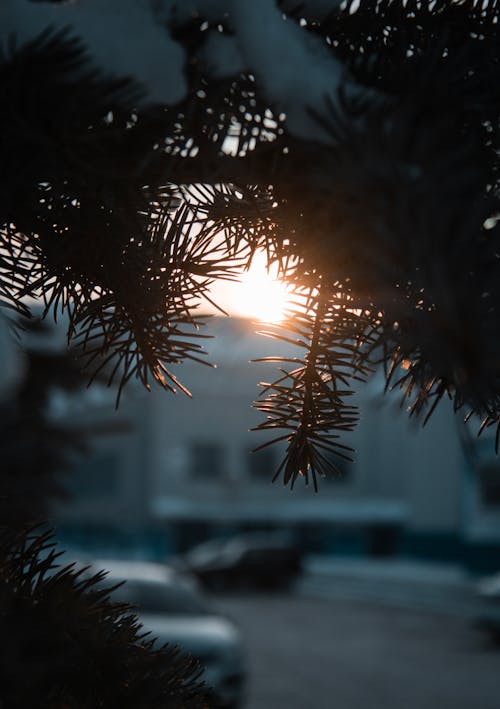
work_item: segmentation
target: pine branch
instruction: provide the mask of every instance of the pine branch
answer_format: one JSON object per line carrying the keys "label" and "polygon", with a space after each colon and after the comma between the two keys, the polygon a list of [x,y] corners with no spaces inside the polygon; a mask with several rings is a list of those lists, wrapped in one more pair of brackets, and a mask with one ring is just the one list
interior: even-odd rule
{"label": "pine branch", "polygon": [[113,588],[104,586],[105,572],[86,578],[71,565],[60,566],[60,555],[50,534],[35,530],[16,536],[4,529],[0,538],[0,626],[5,638],[9,638],[9,652],[3,653],[0,669],[3,703],[13,709],[57,709],[62,706],[75,707],[119,707],[134,709],[155,709],[160,706],[175,709],[206,709],[210,706],[206,689],[200,680],[201,669],[198,662],[169,646],[159,647],[143,632],[138,619],[127,604],[112,602],[108,596]]}
{"label": "pine branch", "polygon": [[[499,179],[498,142],[500,39],[498,3],[361,2],[355,13],[353,2],[318,22],[306,22],[303,33],[313,33],[346,67],[346,84],[322,106],[310,107],[319,134],[300,141],[287,134],[287,122],[250,72],[214,82],[196,57],[206,38],[200,17],[179,31],[189,55],[190,96],[179,107],[136,113],[136,89],[131,83],[111,81],[92,68],[78,43],[63,35],[44,35],[25,47],[10,49],[0,60],[0,86],[5,97],[0,113],[2,167],[11,178],[1,199],[0,299],[22,310],[25,296],[40,296],[49,310],[68,312],[71,337],[83,345],[94,371],[104,366],[120,388],[135,375],[146,385],[155,379],[168,389],[180,388],[168,365],[187,359],[200,359],[197,307],[215,278],[233,278],[262,246],[296,285],[307,288],[336,283],[354,300],[340,303],[347,329],[338,335],[342,352],[352,337],[365,340],[356,352],[335,363],[324,395],[323,371],[329,346],[335,353],[338,340],[308,324],[306,356],[293,376],[287,372],[268,396],[277,405],[276,421],[287,424],[286,391],[296,431],[298,410],[304,412],[303,437],[290,457],[299,467],[286,469],[287,480],[307,470],[309,426],[323,420],[314,411],[315,400],[332,409],[325,420],[342,422],[342,407],[332,393],[347,361],[354,370],[382,357],[390,374],[388,385],[400,386],[412,413],[426,419],[443,396],[451,396],[455,410],[476,413],[487,427],[499,421],[498,325]],[[301,20],[300,7],[288,13],[290,23]],[[318,324],[323,320],[317,304],[313,308]]]}
{"label": "pine branch", "polygon": [[258,360],[296,364],[294,369],[281,369],[281,376],[272,383],[263,383],[261,397],[255,404],[256,408],[266,414],[266,420],[255,428],[260,431],[285,431],[260,448],[285,439],[288,443],[285,457],[275,473],[273,481],[283,474],[284,484],[294,485],[298,476],[303,476],[307,485],[311,476],[316,492],[318,488],[318,476],[323,477],[330,473],[340,474],[331,456],[351,460],[352,449],[338,441],[341,434],[352,431],[357,421],[357,408],[344,402],[352,393],[349,382],[353,378],[364,378],[369,370],[357,362],[357,338],[362,333],[358,314],[345,312],[347,303],[353,301],[341,290],[320,285],[317,292],[298,302],[286,326],[268,334],[305,350],[304,357],[290,358],[272,357]]}

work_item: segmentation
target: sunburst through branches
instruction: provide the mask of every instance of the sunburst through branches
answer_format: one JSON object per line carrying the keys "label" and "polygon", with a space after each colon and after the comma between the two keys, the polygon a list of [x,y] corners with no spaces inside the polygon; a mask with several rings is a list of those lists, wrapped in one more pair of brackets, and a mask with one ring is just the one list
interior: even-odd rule
{"label": "sunburst through branches", "polygon": [[[241,276],[261,249],[296,296],[287,319],[271,333],[298,346],[297,357],[281,362],[278,378],[266,384],[257,406],[267,417],[259,427],[287,443],[287,454],[276,474],[292,485],[300,476],[316,485],[319,477],[335,470],[335,456],[351,456],[341,437],[355,426],[358,412],[349,403],[352,377],[364,378],[375,363],[385,364],[388,387],[400,387],[406,408],[426,422],[439,402],[450,396],[454,410],[481,418],[483,427],[499,426],[500,416],[500,264],[499,93],[500,39],[499,3],[348,0],[320,21],[309,21],[300,2],[287,16],[307,40],[318,42],[347,70],[336,96],[305,111],[319,131],[308,139],[288,133],[286,116],[252,73],[228,70],[223,78],[211,79],[198,54],[213,28],[202,30],[203,17],[192,18],[175,31],[187,54],[189,93],[177,107],[136,110],[140,90],[132,82],[109,80],[90,64],[79,42],[64,34],[47,33],[22,48],[13,46],[0,57],[1,129],[0,161],[7,179],[0,201],[0,297],[5,306],[27,314],[29,298],[42,299],[46,313],[66,313],[69,343],[78,344],[91,374],[104,372],[120,392],[135,377],[148,387],[155,381],[168,390],[186,390],[170,367],[186,359],[205,362],[203,303],[212,302],[212,283]],[[231,40],[232,30],[222,23],[216,30]]]}

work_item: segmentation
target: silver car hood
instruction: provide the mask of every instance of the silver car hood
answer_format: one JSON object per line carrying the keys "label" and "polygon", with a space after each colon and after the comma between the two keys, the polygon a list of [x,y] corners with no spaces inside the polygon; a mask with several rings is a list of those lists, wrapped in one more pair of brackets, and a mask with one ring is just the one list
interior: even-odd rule
{"label": "silver car hood", "polygon": [[[208,687],[215,689],[218,697],[231,705],[241,702],[242,684],[245,668],[244,653],[238,628],[230,621],[221,616],[203,615],[191,615],[139,614],[145,630],[150,630],[153,637],[158,638],[158,646],[167,643],[178,646],[181,650],[198,658],[203,669],[202,679]],[[234,677],[241,678],[239,682],[234,683]]]}
{"label": "silver car hood", "polygon": [[212,648],[215,650],[220,649],[222,652],[240,647],[240,633],[232,622],[222,617],[214,615],[174,615],[141,613],[140,618],[145,630],[150,630],[153,636],[158,638],[162,643],[166,642],[179,645],[189,651],[195,653],[199,650]]}

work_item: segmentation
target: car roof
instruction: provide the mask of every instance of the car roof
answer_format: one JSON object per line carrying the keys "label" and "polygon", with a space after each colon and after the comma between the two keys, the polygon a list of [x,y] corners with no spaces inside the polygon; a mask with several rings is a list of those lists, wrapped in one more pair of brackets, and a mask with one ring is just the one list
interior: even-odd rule
{"label": "car roof", "polygon": [[198,586],[196,580],[169,567],[164,564],[152,562],[133,560],[123,560],[98,558],[87,561],[91,566],[93,571],[103,570],[107,572],[106,579],[113,580],[118,580],[139,581],[149,583],[176,585],[180,585],[194,589]]}
{"label": "car roof", "polygon": [[295,545],[293,536],[287,532],[277,531],[266,532],[264,531],[253,531],[229,537],[215,537],[199,544],[191,548],[188,552],[188,554],[195,552],[206,553],[220,552],[228,550],[253,549],[257,549],[273,547],[281,548]]}

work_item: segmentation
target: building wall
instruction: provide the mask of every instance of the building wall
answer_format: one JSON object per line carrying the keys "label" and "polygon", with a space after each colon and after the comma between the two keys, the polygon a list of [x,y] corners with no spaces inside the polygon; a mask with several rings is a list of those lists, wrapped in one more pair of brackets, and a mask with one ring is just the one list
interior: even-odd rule
{"label": "building wall", "polygon": [[[210,359],[218,364],[217,370],[187,362],[176,372],[194,396],[174,395],[157,388],[148,394],[132,388],[116,416],[110,402],[100,410],[103,421],[109,416],[130,421],[133,431],[126,435],[103,436],[97,448],[113,453],[120,472],[116,489],[101,501],[77,500],[62,513],[66,523],[72,519],[85,523],[152,527],[167,534],[174,530],[179,544],[179,530],[197,529],[181,545],[200,536],[254,527],[279,526],[298,530],[319,551],[364,551],[371,548],[444,557],[460,555],[464,542],[500,544],[499,506],[488,509],[480,508],[477,476],[462,453],[456,420],[447,401],[442,403],[424,430],[401,411],[397,395],[383,395],[383,379],[379,373],[357,391],[354,398],[361,411],[358,429],[343,440],[355,448],[355,463],[344,466],[344,476],[321,481],[318,496],[299,479],[293,492],[270,481],[284,451],[284,444],[270,450],[268,461],[249,451],[269,439],[269,435],[250,431],[263,417],[251,407],[259,390],[255,383],[273,378],[276,365],[248,362],[254,358],[284,352],[277,342],[255,335],[246,323],[215,318],[211,327],[219,336],[209,345]],[[485,521],[493,517],[497,524],[487,525],[488,534],[484,532]],[[95,410],[84,414],[95,419]]]}
{"label": "building wall", "polygon": [[59,402],[54,416],[71,422],[76,428],[87,428],[90,434],[88,448],[76,456],[72,468],[61,475],[60,483],[67,490],[68,498],[62,501],[56,501],[53,507],[54,520],[61,525],[105,527],[113,526],[119,528],[126,524],[134,528],[142,527],[149,516],[151,489],[150,479],[151,465],[148,454],[149,446],[148,436],[149,428],[147,421],[149,405],[144,394],[136,392],[126,398],[118,411],[114,410],[115,391],[101,389],[97,384],[90,396],[86,392],[79,392]]}
{"label": "building wall", "polygon": [[[272,470],[251,476],[242,453],[270,438],[266,435],[247,431],[262,419],[262,415],[250,408],[258,391],[255,385],[259,379],[269,380],[274,374],[273,365],[249,364],[248,360],[264,343],[245,331],[235,334],[228,323],[219,335],[223,342],[215,346],[219,364],[218,370],[208,372],[186,365],[180,373],[195,393],[192,400],[181,397],[174,398],[155,393],[151,403],[155,428],[153,453],[155,498],[154,513],[167,516],[175,514],[176,495],[180,510],[182,501],[191,500],[209,513],[209,501],[220,500],[222,505],[232,502],[232,510],[221,509],[220,514],[238,513],[248,514],[253,502],[255,517],[262,513],[262,507],[280,507],[280,514],[293,509],[297,515],[307,514],[318,518],[362,515],[363,507],[387,508],[387,516],[404,516],[406,525],[413,529],[456,532],[460,526],[464,462],[451,411],[445,401],[425,430],[419,428],[400,410],[395,396],[381,396],[383,384],[377,375],[367,387],[361,387],[354,398],[362,411],[358,430],[344,439],[355,447],[355,463],[347,467],[346,475],[337,479],[321,481],[318,497],[299,480],[292,494],[279,485],[269,486]],[[209,471],[203,480],[190,473],[190,455],[197,442],[214,443],[223,450],[224,467],[219,473]],[[273,343],[266,339],[264,346],[273,352]]]}

